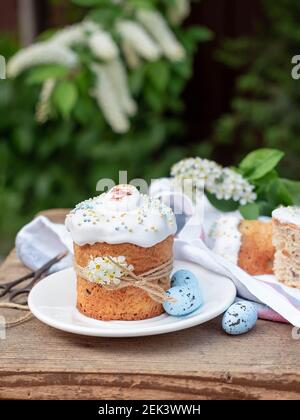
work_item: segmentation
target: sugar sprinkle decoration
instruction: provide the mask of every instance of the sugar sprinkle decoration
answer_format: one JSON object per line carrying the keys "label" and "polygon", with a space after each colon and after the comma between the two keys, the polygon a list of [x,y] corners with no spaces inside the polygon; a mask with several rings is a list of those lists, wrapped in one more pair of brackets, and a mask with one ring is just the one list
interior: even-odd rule
{"label": "sugar sprinkle decoration", "polygon": [[175,234],[177,229],[175,217],[171,208],[167,206],[158,199],[139,192],[135,187],[128,185],[122,185],[113,188],[112,190],[78,204],[71,212],[66,220],[67,229],[71,232],[74,241],[79,245],[90,244],[101,241],[111,243],[122,243],[127,242],[141,246],[150,247],[162,241],[171,235]]}
{"label": "sugar sprinkle decoration", "polygon": [[[121,229],[125,229],[132,233],[133,229],[128,227],[128,226],[124,220],[128,213],[124,212],[119,214],[115,214],[109,219],[103,215],[99,215],[96,211],[97,204],[101,204],[100,196],[80,203],[71,211],[70,215],[76,214],[81,215],[83,223],[90,223],[97,224],[101,221],[107,223],[118,223],[114,228],[117,232]],[[142,205],[141,209],[137,211],[136,216],[137,223],[141,225],[145,222],[149,214],[153,209],[158,211],[161,218],[166,217],[169,224],[171,225],[174,223],[172,210],[161,202],[160,200],[152,198],[146,195],[141,194],[141,199]],[[151,226],[150,229],[146,229],[144,230],[155,232],[159,231],[157,226]],[[81,221],[78,226],[82,225]]]}

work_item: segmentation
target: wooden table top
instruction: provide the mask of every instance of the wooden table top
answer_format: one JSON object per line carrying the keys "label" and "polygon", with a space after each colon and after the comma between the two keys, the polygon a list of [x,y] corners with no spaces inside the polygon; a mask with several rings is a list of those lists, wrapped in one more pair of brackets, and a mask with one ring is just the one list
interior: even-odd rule
{"label": "wooden table top", "polygon": [[[300,340],[292,339],[292,327],[289,325],[260,321],[252,332],[244,336],[232,337],[223,334],[220,325],[220,319],[186,330],[160,336],[133,338],[99,338],[74,335],[56,330],[43,324],[35,318],[26,323],[7,330],[6,339],[0,341],[0,398],[40,399],[44,398],[101,399],[300,399]],[[14,279],[27,272],[13,251],[0,267],[0,282]],[[60,222],[64,219],[65,210],[52,210],[43,213],[55,221]],[[10,317],[15,316],[15,312],[5,312],[1,309],[1,314]]]}

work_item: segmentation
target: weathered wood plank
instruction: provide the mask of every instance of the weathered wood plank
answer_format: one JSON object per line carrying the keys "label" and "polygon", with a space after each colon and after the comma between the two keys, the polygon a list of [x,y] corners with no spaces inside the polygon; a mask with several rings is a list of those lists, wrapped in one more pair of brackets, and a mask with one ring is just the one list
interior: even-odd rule
{"label": "weathered wood plank", "polygon": [[267,375],[264,381],[255,380],[255,374],[251,383],[245,376],[231,375],[222,373],[208,377],[198,374],[194,376],[176,376],[176,372],[172,375],[120,374],[65,374],[59,372],[55,373],[40,373],[24,374],[2,373],[0,377],[0,398],[22,398],[27,399],[42,398],[71,398],[94,399],[177,399],[260,399],[264,398],[273,399],[299,399],[299,387],[293,388],[294,377],[290,376],[283,382],[281,377]]}
{"label": "weathered wood plank", "polygon": [[[291,326],[282,324],[259,321],[255,329],[245,336],[231,337],[225,335],[220,329],[220,319],[186,330],[160,336],[125,339],[115,339],[77,336],[56,330],[35,320],[8,330],[6,340],[0,340],[0,398],[89,398],[93,399],[108,398],[130,399],[134,398],[149,399],[153,398],[168,399],[226,398],[257,399],[263,398],[282,399],[300,399],[300,341],[293,340]],[[12,279],[26,271],[13,251],[0,268],[0,281]],[[63,221],[65,211],[56,210],[46,214],[57,221]]]}

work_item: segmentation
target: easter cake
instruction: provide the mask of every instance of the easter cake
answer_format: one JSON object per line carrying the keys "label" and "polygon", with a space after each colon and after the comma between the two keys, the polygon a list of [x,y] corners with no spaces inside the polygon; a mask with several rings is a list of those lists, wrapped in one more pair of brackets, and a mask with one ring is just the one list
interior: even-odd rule
{"label": "easter cake", "polygon": [[101,320],[141,320],[157,316],[163,313],[163,304],[166,296],[165,291],[170,288],[170,275],[172,270],[173,256],[173,239],[177,229],[175,217],[171,209],[159,201],[141,193],[134,187],[130,185],[120,185],[113,188],[108,192],[79,204],[66,218],[66,226],[73,239],[74,245],[74,265],[77,276],[77,309],[86,316]]}
{"label": "easter cake", "polygon": [[274,266],[274,270],[277,280],[286,285],[292,287],[300,288],[300,207],[281,207],[273,211],[272,217],[273,225],[273,242],[276,249]]}
{"label": "easter cake", "polygon": [[273,274],[273,267],[275,250],[272,241],[272,223],[255,220],[242,220],[238,217],[234,216],[222,216],[218,221],[214,231],[215,242],[213,250],[217,254],[227,259],[247,272],[252,275],[256,275]]}

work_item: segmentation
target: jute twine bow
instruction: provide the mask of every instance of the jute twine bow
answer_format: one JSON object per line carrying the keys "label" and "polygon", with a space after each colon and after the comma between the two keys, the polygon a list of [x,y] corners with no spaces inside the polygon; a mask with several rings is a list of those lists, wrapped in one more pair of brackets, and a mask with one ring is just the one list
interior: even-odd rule
{"label": "jute twine bow", "polygon": [[[146,272],[138,275],[128,269],[112,259],[110,256],[105,256],[111,263],[121,270],[123,274],[120,279],[120,283],[116,285],[109,284],[109,285],[93,282],[104,287],[108,290],[114,291],[131,286],[145,291],[155,302],[162,303],[166,301],[174,301],[166,293],[165,289],[168,288],[170,276],[173,268],[173,260],[170,259],[161,265]],[[87,273],[87,269],[80,266],[74,261],[75,272],[82,278],[91,282],[89,275]]]}

